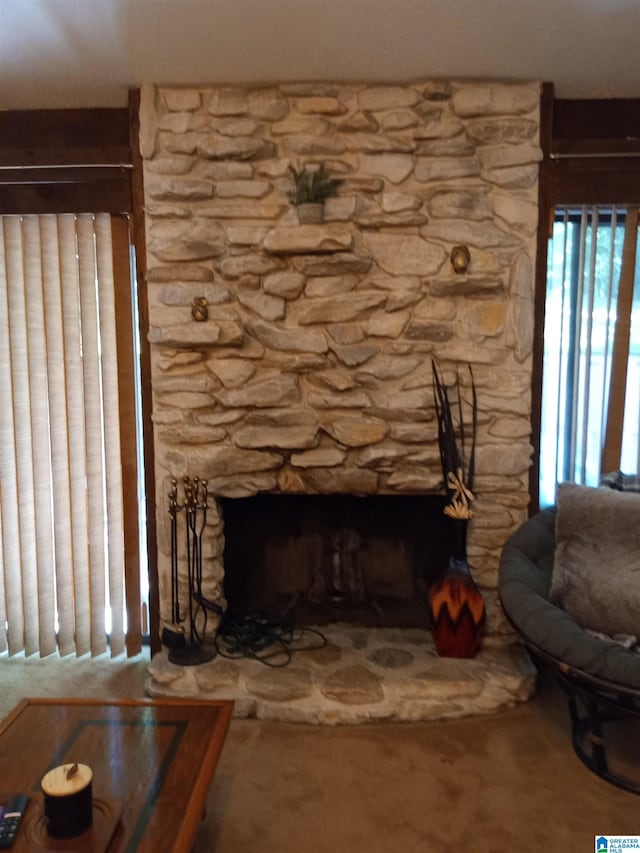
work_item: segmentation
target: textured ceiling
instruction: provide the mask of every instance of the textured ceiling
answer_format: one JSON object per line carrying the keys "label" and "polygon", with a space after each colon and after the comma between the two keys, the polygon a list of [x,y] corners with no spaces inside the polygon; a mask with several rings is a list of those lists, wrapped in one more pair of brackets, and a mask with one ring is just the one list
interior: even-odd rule
{"label": "textured ceiling", "polygon": [[0,109],[125,105],[127,88],[146,82],[178,84],[328,80],[391,82],[423,78],[483,78],[553,81],[557,97],[640,97],[640,0],[0,0]]}

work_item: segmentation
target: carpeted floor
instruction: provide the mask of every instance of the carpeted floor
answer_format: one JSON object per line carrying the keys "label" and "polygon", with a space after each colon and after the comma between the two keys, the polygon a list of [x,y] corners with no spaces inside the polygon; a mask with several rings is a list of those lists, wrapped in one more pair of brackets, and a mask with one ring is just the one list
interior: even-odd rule
{"label": "carpeted floor", "polygon": [[[640,798],[604,783],[584,768],[571,749],[564,696],[544,671],[534,700],[506,713],[457,721],[330,728],[243,720],[233,721],[209,795],[207,815],[200,827],[194,853],[421,853],[457,850],[473,853],[573,853],[593,850],[595,834],[640,834]],[[144,655],[130,662],[103,658],[75,660],[0,659],[0,714],[4,715],[23,695],[143,696],[147,661]],[[618,745],[625,760],[640,768],[640,729],[637,722],[619,731]]]}
{"label": "carpeted floor", "polygon": [[43,658],[20,655],[8,658],[6,654],[0,655],[0,719],[4,718],[7,714],[22,698],[35,697],[59,697],[63,696],[83,698],[91,697],[108,698],[132,697],[145,698],[144,684],[146,679],[150,653],[146,648],[141,654],[128,660],[124,655],[112,659],[107,655],[77,658],[70,656],[63,658],[53,655]]}

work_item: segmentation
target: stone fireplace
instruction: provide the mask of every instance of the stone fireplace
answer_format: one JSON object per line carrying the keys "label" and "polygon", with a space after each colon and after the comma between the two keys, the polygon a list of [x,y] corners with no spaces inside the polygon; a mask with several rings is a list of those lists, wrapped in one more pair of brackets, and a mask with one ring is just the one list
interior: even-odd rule
{"label": "stone fireplace", "polygon": [[[206,595],[225,606],[225,502],[262,496],[305,499],[312,496],[395,497],[440,495],[442,484],[433,401],[431,360],[436,359],[448,383],[459,373],[464,395],[470,390],[466,364],[472,364],[479,409],[474,515],[469,534],[469,559],[486,601],[489,637],[508,632],[496,598],[498,557],[504,541],[526,517],[530,455],[530,397],[539,135],[539,84],[427,81],[395,85],[344,83],[292,83],[270,86],[142,87],[140,140],[144,163],[149,309],[159,533],[159,575],[162,619],[170,619],[170,557],[166,506],[170,478],[205,478],[213,500],[204,537]],[[321,162],[342,182],[338,195],[327,202],[325,224],[300,226],[288,200],[289,166]],[[455,273],[449,255],[456,244],[468,246],[471,261],[465,274]],[[209,318],[199,322],[192,315],[194,300],[205,299]]]}

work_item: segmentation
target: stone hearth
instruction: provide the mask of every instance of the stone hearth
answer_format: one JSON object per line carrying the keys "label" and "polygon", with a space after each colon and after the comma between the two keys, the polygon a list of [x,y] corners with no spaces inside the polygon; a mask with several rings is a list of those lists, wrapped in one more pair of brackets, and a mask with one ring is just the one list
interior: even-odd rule
{"label": "stone hearth", "polygon": [[208,663],[190,667],[177,666],[169,662],[166,651],[156,655],[150,663],[147,693],[153,697],[161,696],[235,700],[235,715],[266,720],[331,725],[390,721],[405,722],[452,718],[497,712],[529,698],[535,687],[535,669],[523,647],[488,641],[474,660],[442,659],[436,654],[430,630],[420,629],[366,629],[339,623],[321,628],[328,644],[320,650],[295,652],[289,666],[274,669],[251,659],[229,660],[219,657]]}

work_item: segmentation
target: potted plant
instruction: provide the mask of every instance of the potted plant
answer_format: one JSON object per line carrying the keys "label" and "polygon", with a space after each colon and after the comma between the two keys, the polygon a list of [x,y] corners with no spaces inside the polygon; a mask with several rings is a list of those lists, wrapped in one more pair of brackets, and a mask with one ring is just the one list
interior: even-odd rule
{"label": "potted plant", "polygon": [[342,184],[342,180],[330,177],[324,163],[320,163],[316,168],[303,167],[297,170],[292,164],[289,168],[294,182],[294,188],[287,195],[297,211],[299,223],[320,223],[324,221],[324,203],[326,199],[335,195],[338,187]]}

